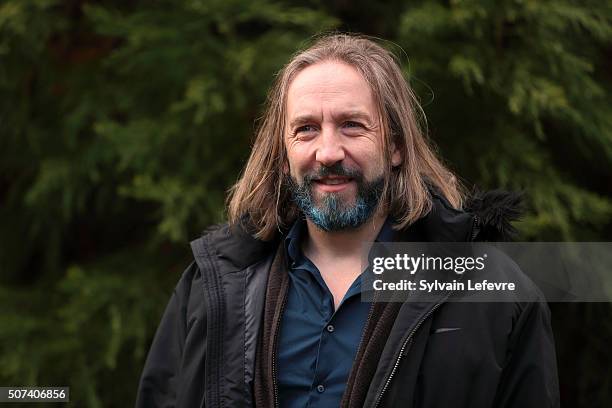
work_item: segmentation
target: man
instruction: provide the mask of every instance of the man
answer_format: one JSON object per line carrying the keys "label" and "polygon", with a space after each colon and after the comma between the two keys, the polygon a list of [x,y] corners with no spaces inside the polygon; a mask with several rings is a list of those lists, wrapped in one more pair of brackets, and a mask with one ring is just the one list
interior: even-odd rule
{"label": "man", "polygon": [[465,201],[455,177],[436,157],[417,126],[418,105],[393,56],[372,41],[357,36],[333,35],[322,38],[283,67],[269,96],[267,109],[243,174],[230,193],[228,224],[213,228],[191,244],[195,259],[178,283],[158,329],[142,375],[136,406],[224,407],[538,407],[559,406],[556,364],[548,309],[542,301],[489,303],[447,302],[445,298],[427,302],[361,302],[362,278],[361,254],[363,242],[500,240],[507,237],[517,198],[497,192]]}

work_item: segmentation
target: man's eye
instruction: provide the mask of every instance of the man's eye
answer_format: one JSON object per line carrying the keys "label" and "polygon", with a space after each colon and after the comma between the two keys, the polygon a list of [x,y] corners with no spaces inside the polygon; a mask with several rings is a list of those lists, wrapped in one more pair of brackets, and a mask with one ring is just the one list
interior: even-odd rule
{"label": "man's eye", "polygon": [[314,126],[310,125],[299,126],[295,131],[295,134],[306,132],[309,132],[316,131],[316,129]]}
{"label": "man's eye", "polygon": [[363,125],[357,122],[352,121],[348,121],[344,123],[344,127],[353,128],[362,128],[363,126]]}

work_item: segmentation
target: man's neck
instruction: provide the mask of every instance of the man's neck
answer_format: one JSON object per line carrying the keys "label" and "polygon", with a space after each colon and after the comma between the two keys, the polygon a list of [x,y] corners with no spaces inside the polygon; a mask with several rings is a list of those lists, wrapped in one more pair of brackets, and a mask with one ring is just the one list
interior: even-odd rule
{"label": "man's neck", "polygon": [[364,224],[358,228],[340,231],[327,232],[320,229],[313,224],[311,220],[306,219],[307,227],[307,235],[302,242],[302,251],[310,258],[326,259],[355,257],[360,255],[365,242],[373,242],[378,235],[386,219],[386,214],[377,213],[373,216]]}

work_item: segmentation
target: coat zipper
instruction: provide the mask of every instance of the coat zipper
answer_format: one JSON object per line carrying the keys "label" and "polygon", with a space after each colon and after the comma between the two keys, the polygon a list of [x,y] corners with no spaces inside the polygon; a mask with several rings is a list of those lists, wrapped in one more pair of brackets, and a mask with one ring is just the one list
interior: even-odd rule
{"label": "coat zipper", "polygon": [[380,404],[384,395],[388,388],[390,383],[396,372],[399,366],[401,359],[406,352],[407,347],[412,340],[414,334],[426,319],[449,297],[447,295],[443,300],[433,306],[419,321],[416,326],[412,329],[407,338],[402,345],[400,352],[397,358],[391,373],[387,379],[383,388],[376,401],[374,408],[377,408]]}
{"label": "coat zipper", "polygon": [[405,353],[408,345],[412,340],[413,335],[427,318],[444,302],[439,302],[426,313],[417,324],[409,334],[407,338],[404,342],[401,348],[391,373],[384,385],[383,389],[379,395],[376,401],[374,408],[376,408],[379,406],[383,396],[396,372],[402,357]]}
{"label": "coat zipper", "polygon": [[[216,267],[208,250],[210,244],[208,240],[205,241],[207,245],[202,244],[201,248],[205,256],[200,257],[202,261],[207,266],[212,273],[210,275],[214,277],[209,281],[207,286],[208,290],[207,296],[215,301],[208,302],[209,306],[208,314],[212,317],[217,317],[219,320],[219,326],[221,329],[213,331],[217,334],[209,343],[217,346],[213,350],[212,355],[217,356],[222,356],[222,343],[223,345],[222,335],[223,331],[222,326],[222,319],[217,315],[221,314],[216,306],[221,302],[222,295],[218,287],[218,272]],[[212,406],[216,403],[221,404],[220,397],[221,394],[218,381],[216,381],[211,388],[214,390],[211,392]],[[211,364],[214,368],[216,375],[208,376],[212,378],[218,378],[221,370],[218,357],[215,359],[217,360],[209,359],[211,361],[215,361],[215,364]],[[206,381],[204,385],[205,389],[207,386]]]}
{"label": "coat zipper", "polygon": [[[276,374],[276,360],[277,348],[278,336],[279,328],[278,327],[274,334],[272,356],[272,382],[274,397],[274,407],[276,408],[279,406],[278,397],[277,372]],[[283,315],[287,299],[287,289],[285,286],[280,312],[281,320]]]}
{"label": "coat zipper", "polygon": [[471,234],[470,241],[474,241],[480,230],[479,224],[480,220],[478,216],[479,215],[474,215],[474,221],[473,221]]}

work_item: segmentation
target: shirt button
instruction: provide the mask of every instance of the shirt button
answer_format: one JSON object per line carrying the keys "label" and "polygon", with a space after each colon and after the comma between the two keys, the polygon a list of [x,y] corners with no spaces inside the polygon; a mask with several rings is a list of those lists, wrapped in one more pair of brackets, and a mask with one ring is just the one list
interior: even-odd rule
{"label": "shirt button", "polygon": [[325,387],[322,384],[318,384],[316,388],[319,393],[323,393],[325,391]]}
{"label": "shirt button", "polygon": [[329,325],[326,327],[327,331],[331,333],[335,330],[334,326],[330,324],[331,325]]}

